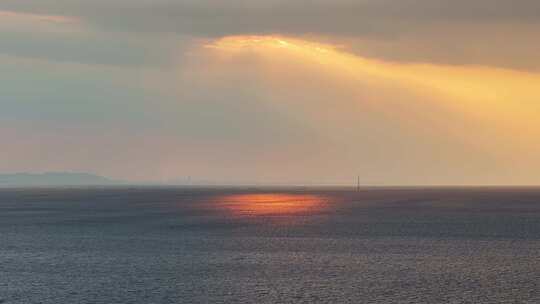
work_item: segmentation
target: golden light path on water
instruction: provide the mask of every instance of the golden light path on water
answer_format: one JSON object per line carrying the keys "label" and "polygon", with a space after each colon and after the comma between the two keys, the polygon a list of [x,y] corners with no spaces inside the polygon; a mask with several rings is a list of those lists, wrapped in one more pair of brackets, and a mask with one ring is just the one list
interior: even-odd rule
{"label": "golden light path on water", "polygon": [[319,212],[327,208],[327,199],[322,196],[310,194],[263,193],[261,194],[235,194],[223,196],[218,198],[218,203],[221,207],[235,215],[239,216],[252,215],[260,216],[269,215],[295,215]]}

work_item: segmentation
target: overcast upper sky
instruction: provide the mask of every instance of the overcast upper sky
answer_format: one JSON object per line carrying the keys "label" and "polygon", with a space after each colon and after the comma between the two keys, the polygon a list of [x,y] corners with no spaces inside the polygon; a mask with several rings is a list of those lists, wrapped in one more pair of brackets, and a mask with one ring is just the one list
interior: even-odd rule
{"label": "overcast upper sky", "polygon": [[133,181],[182,181],[188,178],[224,183],[351,183],[359,173],[364,184],[538,184],[540,180],[540,145],[536,140],[540,134],[540,59],[540,1],[530,0],[369,0],[301,1],[291,0],[227,1],[191,0],[1,0],[0,5],[0,110],[1,172],[84,171]]}

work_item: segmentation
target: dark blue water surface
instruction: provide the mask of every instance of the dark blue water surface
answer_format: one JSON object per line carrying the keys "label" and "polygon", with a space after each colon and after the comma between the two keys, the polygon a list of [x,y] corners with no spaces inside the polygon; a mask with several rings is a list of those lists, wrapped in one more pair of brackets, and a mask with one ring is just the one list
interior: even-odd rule
{"label": "dark blue water surface", "polygon": [[342,189],[199,189],[133,187],[127,188],[0,189],[0,303],[540,303],[540,189],[527,188],[515,189],[478,188],[474,189],[365,189],[360,192]]}

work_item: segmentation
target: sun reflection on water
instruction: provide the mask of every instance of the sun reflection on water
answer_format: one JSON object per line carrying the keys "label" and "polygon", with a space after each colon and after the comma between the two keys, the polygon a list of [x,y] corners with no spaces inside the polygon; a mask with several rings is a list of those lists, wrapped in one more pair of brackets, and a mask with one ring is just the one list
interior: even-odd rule
{"label": "sun reflection on water", "polygon": [[228,195],[220,198],[220,204],[235,215],[294,215],[318,212],[326,208],[326,198],[316,195],[294,194],[270,193],[265,194],[240,194]]}

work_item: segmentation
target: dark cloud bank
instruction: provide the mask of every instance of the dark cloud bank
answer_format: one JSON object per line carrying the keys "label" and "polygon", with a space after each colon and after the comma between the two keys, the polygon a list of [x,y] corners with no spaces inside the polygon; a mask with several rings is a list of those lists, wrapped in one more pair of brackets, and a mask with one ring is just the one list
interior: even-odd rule
{"label": "dark cloud bank", "polygon": [[141,34],[175,34],[198,37],[217,37],[230,35],[255,34],[316,35],[338,39],[345,37],[356,41],[349,41],[351,48],[364,55],[390,60],[458,64],[475,64],[537,70],[540,66],[536,59],[538,48],[534,42],[540,27],[540,2],[533,0],[477,0],[473,1],[423,0],[364,0],[310,1],[304,0],[228,1],[192,0],[186,1],[158,0],[117,0],[113,1],[95,0],[5,0],[0,3],[0,9],[27,13],[63,15],[80,18],[83,22],[102,31],[135,32]]}

